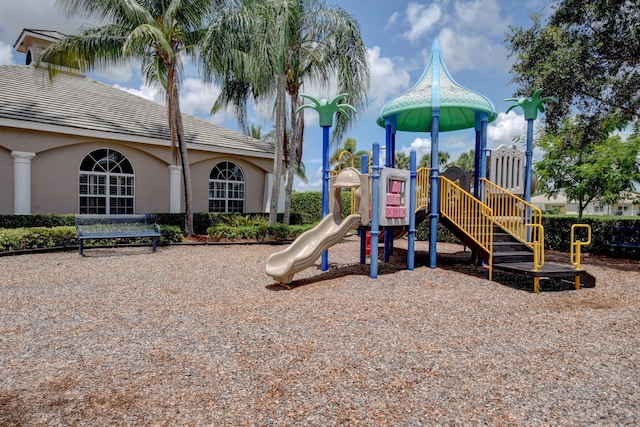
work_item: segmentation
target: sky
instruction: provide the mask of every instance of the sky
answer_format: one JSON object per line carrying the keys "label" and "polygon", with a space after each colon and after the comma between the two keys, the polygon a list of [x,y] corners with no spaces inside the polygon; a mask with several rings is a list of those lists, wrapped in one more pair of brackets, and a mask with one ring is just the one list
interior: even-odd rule
{"label": "sky", "polygon": [[[513,96],[518,88],[510,83],[511,60],[503,40],[510,27],[531,27],[530,13],[549,14],[551,9],[550,0],[394,0],[390,1],[368,0],[327,0],[327,4],[336,4],[354,16],[359,23],[371,65],[371,83],[367,106],[360,110],[345,136],[357,140],[357,150],[370,150],[373,143],[385,144],[385,129],[376,125],[376,119],[385,103],[408,90],[418,82],[428,62],[434,40],[438,40],[448,70],[458,84],[481,93],[492,101],[498,113],[497,119],[489,125],[487,147],[491,149],[503,144],[513,144],[513,138],[526,135],[526,123],[521,108],[504,114],[511,104],[503,99]],[[55,6],[53,0],[0,0],[0,65],[25,64],[25,55],[14,51],[13,47],[23,28],[60,31],[65,34],[73,34],[83,25],[96,25],[82,18],[66,18]],[[241,132],[233,115],[226,111],[210,116],[209,111],[220,89],[216,84],[205,85],[193,64],[186,63],[181,98],[181,111]],[[322,186],[322,131],[318,124],[317,112],[306,108],[303,156],[308,182],[294,181],[294,188],[299,191],[320,190]],[[138,64],[130,65],[90,74],[91,78],[161,103],[163,99],[141,83]],[[474,130],[441,133],[438,150],[448,152],[452,161],[460,154],[474,148]],[[430,135],[426,133],[399,132],[396,137],[396,151],[407,153],[415,149],[418,159],[430,151]],[[264,134],[273,128],[269,106],[258,106],[250,112],[249,123],[261,126]],[[317,87],[305,86],[301,92],[319,99],[331,99],[339,94],[331,89],[320,91]],[[331,152],[338,149],[332,145]]]}

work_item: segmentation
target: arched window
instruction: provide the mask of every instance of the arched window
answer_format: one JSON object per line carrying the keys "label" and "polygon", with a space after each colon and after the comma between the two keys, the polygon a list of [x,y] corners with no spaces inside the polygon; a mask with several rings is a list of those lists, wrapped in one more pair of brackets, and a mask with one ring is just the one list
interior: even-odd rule
{"label": "arched window", "polygon": [[217,164],[211,171],[209,182],[209,211],[213,212],[244,213],[245,184],[243,171],[234,163],[226,161]]}
{"label": "arched window", "polygon": [[80,165],[79,178],[79,213],[84,214],[134,214],[134,171],[131,162],[120,152],[110,149],[99,149],[92,152],[85,157]]}

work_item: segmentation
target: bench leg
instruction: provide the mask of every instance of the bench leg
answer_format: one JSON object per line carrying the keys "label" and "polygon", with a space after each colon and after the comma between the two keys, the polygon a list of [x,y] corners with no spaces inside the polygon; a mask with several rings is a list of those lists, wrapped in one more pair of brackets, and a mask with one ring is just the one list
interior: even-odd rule
{"label": "bench leg", "polygon": [[152,240],[152,252],[155,252],[156,250],[156,237],[153,237]]}
{"label": "bench leg", "polygon": [[83,240],[79,240],[79,255],[83,255]]}

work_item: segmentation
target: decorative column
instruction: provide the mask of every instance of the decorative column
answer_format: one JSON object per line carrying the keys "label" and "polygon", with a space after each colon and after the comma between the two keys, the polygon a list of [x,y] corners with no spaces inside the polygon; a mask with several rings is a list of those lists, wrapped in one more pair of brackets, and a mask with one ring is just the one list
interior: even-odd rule
{"label": "decorative column", "polygon": [[[323,144],[322,148],[323,156],[323,176],[322,199],[322,214],[323,218],[329,214],[329,182],[330,178],[329,169],[329,143],[330,129],[333,124],[333,116],[336,112],[342,114],[345,119],[351,119],[345,110],[350,108],[355,114],[356,110],[352,105],[339,102],[349,95],[346,93],[342,93],[335,97],[330,102],[325,99],[319,100],[307,94],[302,94],[299,96],[311,100],[313,104],[306,104],[301,106],[296,109],[296,114],[306,108],[312,108],[319,112],[319,123],[323,130]],[[329,267],[328,260],[328,250],[323,252],[321,262],[321,271],[327,271]]]}
{"label": "decorative column", "polygon": [[430,212],[429,216],[430,220],[429,258],[429,268],[436,268],[437,242],[437,234],[439,210],[439,181],[438,158],[439,115],[441,111],[433,109],[432,113],[431,124],[431,159],[430,182]]}
{"label": "decorative column", "polygon": [[182,166],[176,165],[169,165],[168,167],[170,172],[169,203],[169,213],[179,213],[182,211],[181,206],[181,188]]}
{"label": "decorative column", "polygon": [[524,98],[508,98],[504,101],[516,102],[506,110],[507,115],[514,107],[520,107],[523,109],[525,118],[527,122],[526,154],[524,200],[530,203],[531,194],[533,143],[533,134],[534,122],[537,118],[538,112],[544,112],[544,108],[543,103],[549,101],[558,102],[557,96],[549,96],[541,98],[542,89],[538,89],[530,99]]}
{"label": "decorative column", "polygon": [[14,214],[31,214],[31,159],[37,155],[32,152],[12,151],[11,155],[14,160]]}

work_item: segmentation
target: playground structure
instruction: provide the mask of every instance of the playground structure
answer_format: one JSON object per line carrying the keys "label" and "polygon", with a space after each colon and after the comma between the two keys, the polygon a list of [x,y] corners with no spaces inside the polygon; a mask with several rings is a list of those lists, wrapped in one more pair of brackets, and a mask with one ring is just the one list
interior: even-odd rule
{"label": "playground structure", "polygon": [[[268,259],[265,268],[266,273],[282,284],[289,284],[293,279],[294,274],[312,265],[327,249],[340,241],[351,229],[369,229],[372,237],[371,245],[371,278],[377,277],[377,238],[380,227],[404,228],[415,221],[415,198],[415,153],[412,153],[413,163],[412,171],[389,168],[384,168],[380,174],[378,167],[371,167],[375,172],[371,177],[365,173],[361,173],[351,166],[330,177],[330,185],[333,190],[329,199],[331,210],[315,227],[299,236],[292,244],[282,251],[271,255]],[[352,190],[352,213],[342,219],[343,208],[340,194],[344,188]],[[376,144],[373,151],[373,162],[377,161],[380,147]],[[409,237],[411,243],[414,243],[415,227]],[[413,250],[409,262],[409,269],[413,269]],[[365,263],[365,254],[361,253],[361,262]]]}
{"label": "playground structure", "polygon": [[[370,277],[376,278],[378,269],[378,245],[380,233],[384,233],[383,261],[387,261],[393,250],[394,233],[399,230],[405,231],[408,239],[407,268],[413,271],[416,223],[417,216],[429,219],[429,267],[435,268],[437,261],[437,226],[440,221],[466,246],[471,248],[478,262],[488,268],[490,281],[494,269],[532,277],[534,292],[538,292],[541,278],[573,278],[576,289],[595,286],[595,278],[580,267],[580,247],[589,243],[572,237],[571,265],[544,262],[544,234],[541,211],[528,202],[535,180],[531,168],[531,155],[529,137],[525,154],[513,146],[501,146],[493,150],[486,149],[487,125],[498,116],[491,101],[482,95],[458,85],[448,73],[437,40],[433,46],[431,59],[420,80],[414,87],[385,104],[377,122],[386,129],[385,166],[380,167],[379,144],[373,144],[370,175],[348,167],[336,177],[329,178],[328,163],[328,131],[330,121],[320,119],[324,130],[323,161],[323,220],[313,229],[303,234],[286,249],[269,257],[264,271],[282,284],[290,284],[295,273],[311,265],[322,254],[322,271],[328,270],[328,248],[342,239],[351,229],[358,228],[361,240],[360,263],[365,263],[365,229],[370,232]],[[438,169],[438,134],[443,131],[475,128],[475,171],[472,184],[468,173],[460,170],[441,176]],[[410,171],[395,169],[395,135],[397,131],[431,132],[431,168],[416,169],[415,151],[410,154]],[[355,190],[356,210],[346,218],[342,219],[339,193],[343,187]],[[533,101],[520,100],[518,105],[524,105],[542,111],[541,102],[553,98],[541,98],[538,90]],[[333,190],[332,213],[328,208],[328,188],[330,179]],[[345,107],[337,102],[338,97],[330,104],[316,101],[316,105]],[[532,114],[525,109],[527,121],[532,128]],[[487,156],[490,160],[489,175],[487,179]],[[371,208],[371,219],[367,215],[369,211],[369,199]]]}

